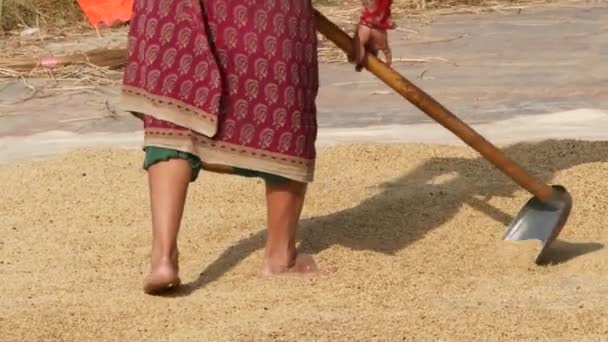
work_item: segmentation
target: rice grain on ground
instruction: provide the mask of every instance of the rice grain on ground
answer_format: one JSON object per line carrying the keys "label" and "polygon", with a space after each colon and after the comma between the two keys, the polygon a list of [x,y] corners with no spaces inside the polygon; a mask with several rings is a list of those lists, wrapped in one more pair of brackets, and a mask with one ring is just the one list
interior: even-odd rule
{"label": "rice grain on ground", "polygon": [[324,273],[312,280],[261,280],[256,277],[263,246],[265,213],[261,181],[204,173],[191,188],[180,239],[184,289],[172,298],[146,297],[140,289],[147,266],[150,214],[141,152],[103,149],[74,152],[48,161],[0,166],[1,195],[0,200],[0,308],[0,329],[3,341],[171,340],[176,341],[261,341],[480,340],[599,340],[608,338],[608,297],[606,239],[608,186],[603,177],[608,167],[608,142],[545,141],[507,146],[505,151],[542,179],[567,186],[575,201],[570,220],[550,252],[550,263],[544,267],[522,262],[521,258],[502,258],[500,243],[506,225],[530,196],[467,148],[421,145],[343,145],[320,151],[316,181],[311,186],[299,235],[301,249],[314,254]]}

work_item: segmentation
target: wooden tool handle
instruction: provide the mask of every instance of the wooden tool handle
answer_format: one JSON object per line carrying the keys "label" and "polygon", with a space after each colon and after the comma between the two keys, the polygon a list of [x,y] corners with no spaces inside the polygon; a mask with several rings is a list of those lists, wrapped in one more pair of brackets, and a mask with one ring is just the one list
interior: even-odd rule
{"label": "wooden tool handle", "polygon": [[[510,159],[499,149],[493,145],[426,93],[374,56],[367,53],[363,64],[365,68],[437,122],[452,132],[467,144],[474,149],[523,188],[542,201],[548,201],[554,190],[546,184],[531,176],[520,166]],[[317,30],[340,48],[349,56],[353,56],[352,40],[350,36],[330,21],[322,14],[315,10]]]}

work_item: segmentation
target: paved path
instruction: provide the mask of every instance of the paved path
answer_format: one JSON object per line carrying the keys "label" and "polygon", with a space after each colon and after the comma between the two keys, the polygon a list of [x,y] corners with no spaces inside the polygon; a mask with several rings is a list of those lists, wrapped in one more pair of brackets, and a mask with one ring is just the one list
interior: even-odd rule
{"label": "paved path", "polygon": [[[403,21],[400,26],[417,32],[404,31],[394,32],[392,38],[396,58],[420,59],[434,57],[446,61],[420,64],[396,62],[394,67],[491,140],[500,143],[551,138],[603,139],[608,137],[608,6],[596,7],[549,7],[523,11],[519,14],[456,15],[440,17],[433,24],[424,26]],[[117,109],[117,88],[104,89],[104,94],[82,94],[35,99],[9,106],[28,91],[21,82],[5,82],[0,88],[0,162],[10,162],[25,158],[41,158],[80,147],[103,146],[139,147],[142,138],[138,121]],[[389,91],[387,87],[368,73],[354,73],[350,64],[321,65],[321,87],[318,101],[319,115],[319,146],[346,141],[460,143],[457,139],[410,104]]]}

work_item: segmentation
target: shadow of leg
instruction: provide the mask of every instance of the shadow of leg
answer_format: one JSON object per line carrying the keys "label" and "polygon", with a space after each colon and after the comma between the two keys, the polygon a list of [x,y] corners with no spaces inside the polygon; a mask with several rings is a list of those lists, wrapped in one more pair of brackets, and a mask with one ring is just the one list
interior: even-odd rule
{"label": "shadow of leg", "polygon": [[203,270],[197,279],[183,285],[171,296],[178,297],[187,296],[199,289],[217,280],[229,270],[233,268],[248,256],[252,254],[259,249],[263,248],[266,234],[265,229],[252,236],[242,240],[230,247],[225,251],[212,263]]}

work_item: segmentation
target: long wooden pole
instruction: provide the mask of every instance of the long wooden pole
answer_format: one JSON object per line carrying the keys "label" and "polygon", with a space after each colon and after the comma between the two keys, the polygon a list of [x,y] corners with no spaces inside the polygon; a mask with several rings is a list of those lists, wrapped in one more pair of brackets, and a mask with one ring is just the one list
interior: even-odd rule
{"label": "long wooden pole", "polygon": [[[542,201],[547,201],[552,197],[553,189],[549,186],[529,174],[520,166],[508,157],[499,149],[493,145],[426,93],[374,56],[367,53],[364,63],[365,68],[430,117],[449,130],[489,161],[523,188]],[[322,14],[315,10],[317,30],[351,57],[353,53],[352,38]]]}

